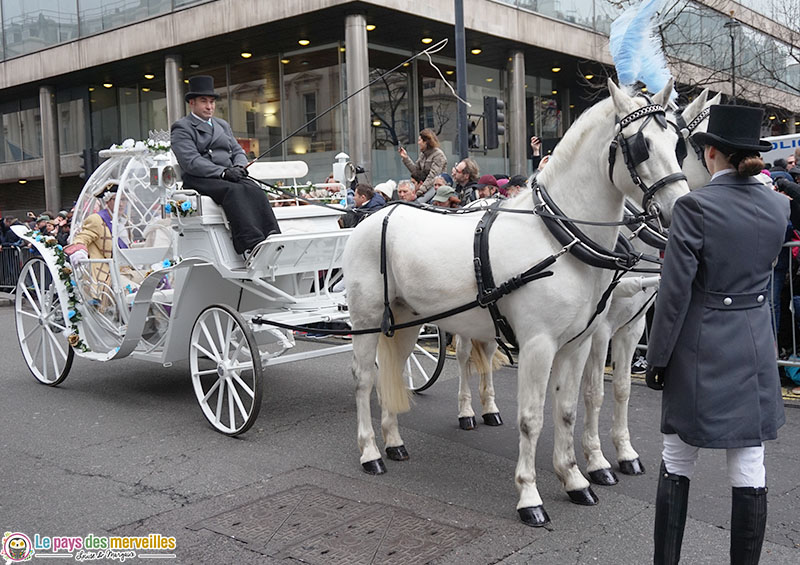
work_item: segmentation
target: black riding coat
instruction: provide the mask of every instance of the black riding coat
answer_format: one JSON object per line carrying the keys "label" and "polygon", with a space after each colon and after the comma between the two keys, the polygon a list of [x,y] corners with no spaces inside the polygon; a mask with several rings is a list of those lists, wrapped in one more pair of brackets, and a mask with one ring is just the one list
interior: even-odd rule
{"label": "black riding coat", "polygon": [[745,178],[726,173],[700,189],[680,198],[675,204],[647,356],[648,363],[655,367],[666,367],[662,404],[662,433],[677,434],[686,443],[699,447],[734,448],[760,445],[762,441],[776,438],[778,429],[785,421],[770,314],[767,286],[774,261],[781,248],[789,215],[789,200],[752,177]]}

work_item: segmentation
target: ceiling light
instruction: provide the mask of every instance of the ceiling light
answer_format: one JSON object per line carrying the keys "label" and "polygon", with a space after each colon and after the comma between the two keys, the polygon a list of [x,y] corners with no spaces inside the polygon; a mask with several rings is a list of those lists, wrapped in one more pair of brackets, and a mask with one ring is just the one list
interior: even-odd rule
{"label": "ceiling light", "polygon": [[155,75],[151,74],[145,74],[144,77],[146,79],[151,80],[155,78]]}
{"label": "ceiling light", "polygon": [[195,69],[199,68],[201,66],[197,63],[191,63],[189,66],[190,68]]}
{"label": "ceiling light", "polygon": [[26,184],[27,182],[27,180],[25,179],[19,179],[18,182],[20,184]]}
{"label": "ceiling light", "polygon": [[188,79],[184,79],[184,83],[187,84],[189,83],[189,80]]}
{"label": "ceiling light", "polygon": [[559,92],[556,90],[552,90],[552,94],[555,95]]}
{"label": "ceiling light", "polygon": [[284,58],[279,61],[283,64],[287,64],[290,63],[290,59]]}
{"label": "ceiling light", "polygon": [[369,31],[373,31],[375,28],[376,30],[376,25],[372,24],[367,24],[366,26],[366,30]]}
{"label": "ceiling light", "polygon": [[310,44],[310,40],[306,39],[300,39],[299,41],[298,39],[298,44],[302,46],[306,46]]}
{"label": "ceiling light", "polygon": [[252,57],[252,53],[248,52],[243,52],[239,54],[241,57],[247,59],[251,57]]}
{"label": "ceiling light", "polygon": [[494,79],[492,77],[488,77],[487,79],[486,77],[486,82],[493,82]]}
{"label": "ceiling light", "polygon": [[595,77],[594,76],[593,74],[587,74],[583,76],[586,80],[590,80]]}
{"label": "ceiling light", "polygon": [[455,71],[451,69],[445,71],[445,74],[449,75],[453,75]]}
{"label": "ceiling light", "polygon": [[469,52],[474,55],[479,55],[482,51],[482,49],[480,48],[474,48]]}
{"label": "ceiling light", "polygon": [[345,52],[346,48],[344,46],[340,46],[342,47],[339,47],[339,51],[341,52]]}
{"label": "ceiling light", "polygon": [[381,125],[381,121],[379,120],[375,120],[371,122],[374,127],[377,127]]}
{"label": "ceiling light", "polygon": [[557,73],[561,71],[561,67],[554,67],[550,69],[553,73]]}
{"label": "ceiling light", "polygon": [[574,109],[575,107],[575,105],[574,104],[570,104],[569,107],[570,109]]}
{"label": "ceiling light", "polygon": [[429,44],[433,42],[433,39],[429,37],[425,37],[421,39],[421,42],[424,44]]}
{"label": "ceiling light", "polygon": [[113,86],[113,84],[111,83],[103,83],[103,86],[106,88],[112,88]]}
{"label": "ceiling light", "polygon": [[776,118],[776,116],[772,115],[770,117],[769,115],[769,120],[775,120]]}
{"label": "ceiling light", "polygon": [[800,121],[796,121],[795,124],[795,126],[800,126]]}
{"label": "ceiling light", "polygon": [[93,92],[95,89],[94,87],[90,87],[88,88],[89,92]]}
{"label": "ceiling light", "polygon": [[786,123],[787,120],[785,119],[780,120],[783,122],[781,123]]}
{"label": "ceiling light", "polygon": [[148,92],[152,89],[145,87],[141,89],[143,90],[141,91],[146,92]]}
{"label": "ceiling light", "polygon": [[406,67],[410,66],[410,62],[404,62],[402,66],[405,67]]}

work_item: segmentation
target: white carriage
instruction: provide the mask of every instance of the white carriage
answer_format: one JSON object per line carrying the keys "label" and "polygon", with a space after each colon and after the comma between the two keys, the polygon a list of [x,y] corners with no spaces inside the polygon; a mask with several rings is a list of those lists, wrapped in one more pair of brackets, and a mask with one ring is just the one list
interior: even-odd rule
{"label": "white carriage", "polygon": [[[17,284],[15,308],[17,334],[26,364],[39,382],[53,386],[65,380],[75,355],[102,362],[132,357],[167,365],[188,359],[194,391],[204,415],[216,430],[228,435],[240,435],[252,426],[261,407],[264,368],[282,363],[351,351],[349,340],[326,340],[323,344],[294,348],[296,332],[258,322],[262,319],[299,326],[318,325],[350,327],[343,291],[334,291],[345,243],[352,230],[339,228],[338,219],[344,210],[311,205],[276,206],[274,210],[283,231],[260,244],[247,262],[234,251],[225,214],[212,199],[180,185],[177,163],[170,151],[153,151],[143,144],[100,152],[106,159],[88,180],[76,204],[71,233],[73,239],[88,217],[105,206],[93,193],[112,181],[119,187],[109,219],[113,250],[110,258],[90,259],[73,267],[55,239],[17,227],[17,233],[35,246],[39,253],[24,265]],[[420,335],[417,349],[406,365],[409,387],[417,391],[428,387],[441,372],[445,357],[445,341],[435,328]],[[252,178],[287,181],[297,194],[297,180],[309,172],[304,162],[254,163],[249,170]]]}

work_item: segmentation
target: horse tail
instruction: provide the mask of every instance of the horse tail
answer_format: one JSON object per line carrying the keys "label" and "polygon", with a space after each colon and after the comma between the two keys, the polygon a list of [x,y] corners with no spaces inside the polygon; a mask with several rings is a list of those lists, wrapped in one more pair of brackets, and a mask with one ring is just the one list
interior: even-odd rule
{"label": "horse tail", "polygon": [[499,348],[495,349],[494,353],[490,361],[487,357],[483,346],[484,343],[473,339],[471,342],[472,346],[469,359],[469,365],[474,366],[480,377],[484,377],[488,374],[490,370],[494,371],[499,369],[507,364],[506,356],[501,352]]}
{"label": "horse tail", "polygon": [[393,413],[403,413],[410,411],[410,399],[411,391],[405,385],[403,374],[406,356],[402,355],[400,344],[408,332],[413,334],[410,338],[415,340],[418,330],[414,328],[396,330],[394,338],[388,338],[383,335],[379,336],[377,353],[378,357],[378,374],[377,389],[381,406],[386,410]]}

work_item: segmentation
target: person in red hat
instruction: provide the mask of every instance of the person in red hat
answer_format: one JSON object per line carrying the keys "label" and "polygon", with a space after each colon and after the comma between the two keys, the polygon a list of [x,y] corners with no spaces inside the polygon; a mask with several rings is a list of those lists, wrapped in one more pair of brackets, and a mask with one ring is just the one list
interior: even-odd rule
{"label": "person in red hat", "polygon": [[220,96],[214,91],[213,76],[199,75],[189,78],[189,92],[184,96],[190,107],[190,114],[175,122],[171,128],[171,147],[180,165],[184,186],[210,197],[223,208],[229,222],[235,251],[247,259],[255,246],[270,235],[281,232],[266,194],[255,182],[248,178],[246,154],[233,135],[230,125],[224,120],[214,117],[216,99]]}
{"label": "person in red hat", "polygon": [[768,188],[756,177],[765,166],[758,153],[772,149],[769,141],[759,140],[763,116],[762,109],[715,105],[711,107],[707,132],[693,134],[693,139],[704,148],[704,161],[712,176],[709,184],[676,200],[647,353],[646,385],[662,392],[662,417],[663,451],[656,498],[654,534],[654,563],[675,563],[679,562],[688,504],[688,491],[700,448],[726,449],[727,469],[732,491],[730,563],[755,564],[759,562],[768,511],[763,441],[777,439],[777,432],[785,420],[770,313],[768,285],[773,263],[782,247],[790,212],[788,198]]}

